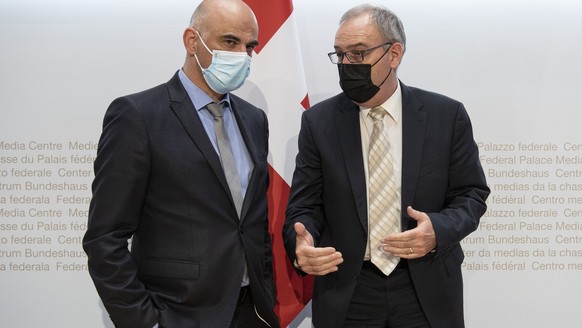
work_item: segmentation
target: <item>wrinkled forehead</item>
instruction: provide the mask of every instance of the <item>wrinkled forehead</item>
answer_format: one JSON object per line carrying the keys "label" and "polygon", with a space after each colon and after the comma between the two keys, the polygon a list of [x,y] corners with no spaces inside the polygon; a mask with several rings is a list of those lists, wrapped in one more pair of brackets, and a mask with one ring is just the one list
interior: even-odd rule
{"label": "wrinkled forehead", "polygon": [[381,33],[369,17],[369,15],[363,14],[342,22],[337,31],[335,36],[334,47],[340,49],[348,49],[360,46],[367,46],[369,47],[382,41]]}

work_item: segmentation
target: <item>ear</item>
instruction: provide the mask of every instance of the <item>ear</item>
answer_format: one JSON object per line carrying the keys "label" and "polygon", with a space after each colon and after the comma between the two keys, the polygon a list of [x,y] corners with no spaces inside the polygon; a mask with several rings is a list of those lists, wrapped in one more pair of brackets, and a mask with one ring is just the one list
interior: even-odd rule
{"label": "ear", "polygon": [[183,42],[188,55],[193,56],[196,52],[196,44],[198,39],[198,35],[195,30],[191,27],[187,27],[184,32],[183,35]]}
{"label": "ear", "polygon": [[404,52],[404,47],[401,43],[397,42],[390,47],[389,51],[391,60],[390,64],[393,69],[397,69],[401,62]]}

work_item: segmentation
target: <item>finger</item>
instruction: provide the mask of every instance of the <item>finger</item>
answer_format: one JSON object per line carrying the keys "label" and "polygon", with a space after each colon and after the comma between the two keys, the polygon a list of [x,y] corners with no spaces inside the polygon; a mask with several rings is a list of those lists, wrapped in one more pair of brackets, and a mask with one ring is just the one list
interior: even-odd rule
{"label": "finger", "polygon": [[[336,251],[332,248],[315,248],[306,252],[302,255],[302,261],[299,265],[318,266],[323,266],[336,265],[342,262],[342,254]],[[328,251],[333,250],[332,253]]]}
{"label": "finger", "polygon": [[414,259],[419,258],[425,255],[423,252],[418,249],[414,247],[401,247],[383,246],[382,249],[384,252],[389,253],[395,256],[399,257],[403,259]]}
{"label": "finger", "polygon": [[381,239],[381,243],[385,244],[389,244],[398,247],[402,247],[410,242],[415,239],[415,229],[417,229],[418,228],[413,228],[413,229],[398,233],[389,235],[384,237]]}
{"label": "finger", "polygon": [[297,235],[299,236],[303,236],[307,234],[308,234],[307,230],[303,224],[299,222],[296,222],[294,225],[294,229]]}
{"label": "finger", "polygon": [[297,221],[294,225],[294,229],[296,233],[296,244],[297,246],[304,245],[314,246],[313,238],[302,223],[298,222]]}
{"label": "finger", "polygon": [[408,258],[406,259],[415,258],[421,256],[421,254],[419,254],[418,250],[413,247],[396,247],[385,245],[381,247],[383,251],[394,255],[403,258]]}
{"label": "finger", "polygon": [[326,270],[319,271],[306,269],[307,271],[304,270],[306,273],[318,276],[323,276],[333,272],[335,272],[339,270],[338,266],[334,266]]}
{"label": "finger", "polygon": [[416,210],[411,206],[407,206],[407,212],[408,216],[414,219],[417,219],[419,213],[420,212]]}
{"label": "finger", "polygon": [[303,264],[299,263],[303,271],[310,274],[319,275],[324,275],[338,270],[338,266],[343,262],[343,258],[338,251],[330,256],[324,257],[326,258],[310,259],[313,261],[308,261]]}
{"label": "finger", "polygon": [[318,266],[338,259],[342,257],[341,253],[337,252],[334,247],[322,247],[324,248],[310,246],[308,245],[301,246],[297,246],[296,251],[296,256],[298,263],[302,267],[306,265],[313,266]]}
{"label": "finger", "polygon": [[427,242],[425,242],[419,239],[409,243],[405,243],[396,245],[387,243],[386,244],[382,244],[381,249],[384,251],[403,258],[416,258],[424,256],[434,248]]}
{"label": "finger", "polygon": [[427,218],[428,220],[428,215],[426,213],[416,210],[410,206],[408,206],[407,209],[407,213],[409,217],[419,222],[419,223],[425,221]]}

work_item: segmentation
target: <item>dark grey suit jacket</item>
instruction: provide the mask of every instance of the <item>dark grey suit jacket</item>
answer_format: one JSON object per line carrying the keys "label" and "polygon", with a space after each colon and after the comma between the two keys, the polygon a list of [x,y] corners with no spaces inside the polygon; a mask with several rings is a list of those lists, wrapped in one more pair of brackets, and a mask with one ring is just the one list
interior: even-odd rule
{"label": "dark grey suit jacket", "polygon": [[[481,165],[469,118],[462,104],[449,98],[401,84],[403,104],[402,203],[402,225],[404,230],[413,228],[417,222],[408,217],[405,209],[408,205],[429,214],[435,231],[439,250],[419,259],[409,261],[409,267],[417,294],[432,328],[463,328],[463,296],[461,266],[464,257],[459,242],[477,228],[480,218],[486,209],[485,201],[489,192]],[[295,261],[295,233],[293,228],[294,222],[302,222],[313,236],[317,246],[332,246],[343,254],[344,261],[337,272],[316,278],[313,299],[313,321],[316,327],[340,327],[345,317],[348,305],[361,269],[368,234],[366,186],[361,144],[359,108],[342,93],[314,106],[303,114],[299,142],[299,147],[283,233],[288,256]]]}
{"label": "dark grey suit jacket", "polygon": [[[273,327],[279,326],[274,312],[275,292],[272,264],[271,240],[268,230],[267,201],[268,175],[268,122],[264,112],[232,94],[231,104],[244,140],[254,164],[239,221],[219,159],[187,94],[176,73],[169,82],[139,93],[119,98],[112,102],[106,113],[96,161],[88,228],[82,244],[88,256],[90,274],[101,298],[114,323],[119,327],[150,328],[157,322],[164,327],[228,327],[237,301],[246,258],[254,302],[259,315]],[[133,236],[130,253],[127,248],[127,240]]]}

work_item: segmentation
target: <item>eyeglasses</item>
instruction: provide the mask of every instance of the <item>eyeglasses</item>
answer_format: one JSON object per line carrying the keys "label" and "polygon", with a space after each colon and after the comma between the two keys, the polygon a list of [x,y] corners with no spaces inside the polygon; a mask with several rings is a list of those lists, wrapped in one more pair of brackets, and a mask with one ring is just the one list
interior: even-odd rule
{"label": "eyeglasses", "polygon": [[350,63],[358,63],[363,62],[365,54],[374,50],[381,47],[392,44],[392,42],[387,42],[385,43],[368,49],[362,50],[353,50],[345,52],[337,51],[328,53],[329,58],[333,64],[338,64],[343,62],[344,56],[347,58]]}

